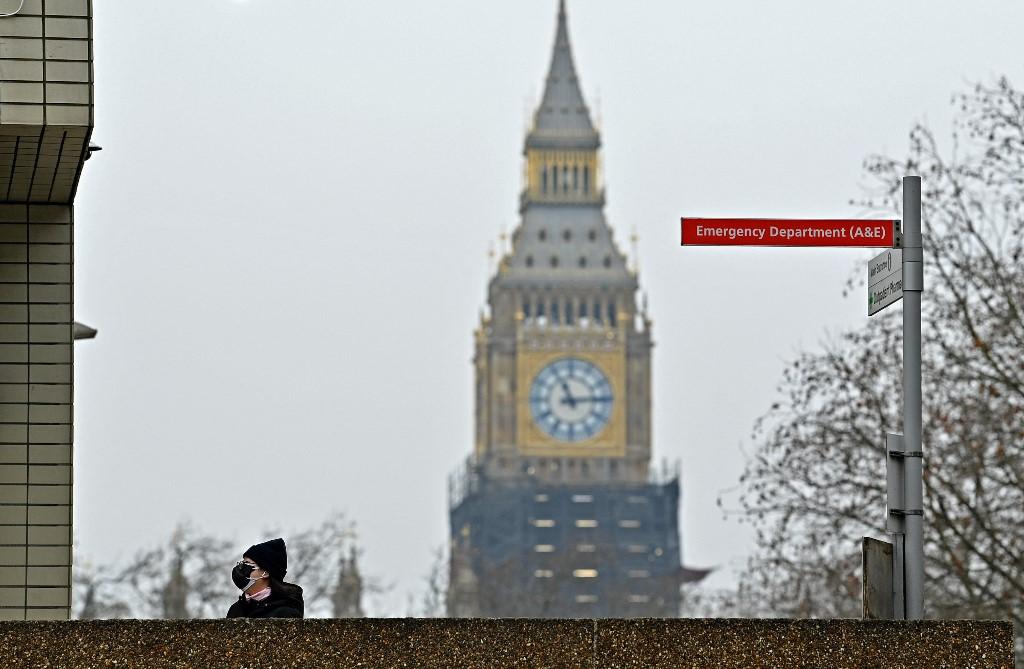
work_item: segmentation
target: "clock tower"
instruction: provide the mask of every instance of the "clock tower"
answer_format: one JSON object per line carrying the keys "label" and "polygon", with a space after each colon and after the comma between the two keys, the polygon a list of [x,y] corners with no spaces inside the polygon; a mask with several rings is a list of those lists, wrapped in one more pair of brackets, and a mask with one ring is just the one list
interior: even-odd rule
{"label": "clock tower", "polygon": [[[675,615],[681,574],[677,520],[678,478],[670,474],[651,477],[651,322],[637,303],[638,279],[615,242],[604,212],[605,196],[600,157],[601,139],[582,94],[570,44],[564,0],[560,1],[554,47],[543,95],[524,143],[524,185],[519,202],[520,221],[488,287],[488,307],[475,334],[475,442],[473,456],[451,482],[452,562],[449,614],[498,616]],[[471,593],[460,592],[458,583],[472,583]]]}

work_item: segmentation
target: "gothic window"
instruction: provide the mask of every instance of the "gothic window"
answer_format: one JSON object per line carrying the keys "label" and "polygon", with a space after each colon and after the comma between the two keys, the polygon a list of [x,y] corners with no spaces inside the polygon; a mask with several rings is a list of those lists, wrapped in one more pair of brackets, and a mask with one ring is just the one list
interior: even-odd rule
{"label": "gothic window", "polygon": [[563,240],[567,242],[571,240],[571,232],[569,229],[565,229],[563,233]]}
{"label": "gothic window", "polygon": [[548,190],[548,171],[546,166],[544,166],[541,172],[542,190],[543,194],[547,194]]}
{"label": "gothic window", "polygon": [[585,194],[589,194],[590,186],[590,175],[589,166],[584,166],[583,171],[583,190]]}
{"label": "gothic window", "polygon": [[539,240],[544,242],[547,238],[547,233],[545,229],[541,229],[538,234]]}

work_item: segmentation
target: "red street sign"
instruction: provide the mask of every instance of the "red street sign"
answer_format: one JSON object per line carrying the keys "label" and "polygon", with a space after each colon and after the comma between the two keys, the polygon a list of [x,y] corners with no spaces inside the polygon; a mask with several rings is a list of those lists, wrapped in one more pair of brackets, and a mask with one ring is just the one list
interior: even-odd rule
{"label": "red street sign", "polygon": [[745,219],[723,218],[681,218],[683,245],[738,246],[831,247],[876,247],[895,248],[900,245],[899,220],[830,219]]}

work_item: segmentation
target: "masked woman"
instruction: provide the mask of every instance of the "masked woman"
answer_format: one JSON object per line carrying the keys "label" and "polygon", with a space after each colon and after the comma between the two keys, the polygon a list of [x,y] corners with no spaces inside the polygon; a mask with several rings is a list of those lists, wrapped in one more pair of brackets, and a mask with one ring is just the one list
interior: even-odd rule
{"label": "masked woman", "polygon": [[232,569],[232,580],[241,592],[238,600],[232,604],[226,618],[302,618],[304,609],[301,587],[283,581],[287,571],[287,554],[284,539],[278,538],[252,546],[243,553],[242,559]]}

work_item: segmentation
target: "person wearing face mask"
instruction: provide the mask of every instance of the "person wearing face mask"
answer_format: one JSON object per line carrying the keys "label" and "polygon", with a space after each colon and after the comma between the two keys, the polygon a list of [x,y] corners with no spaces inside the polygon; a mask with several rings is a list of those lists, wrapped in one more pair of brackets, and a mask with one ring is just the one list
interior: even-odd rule
{"label": "person wearing face mask", "polygon": [[243,553],[243,559],[234,566],[231,574],[232,580],[241,593],[238,600],[231,605],[226,618],[303,618],[304,608],[301,586],[283,582],[287,571],[287,555],[285,542],[282,537],[252,546]]}

